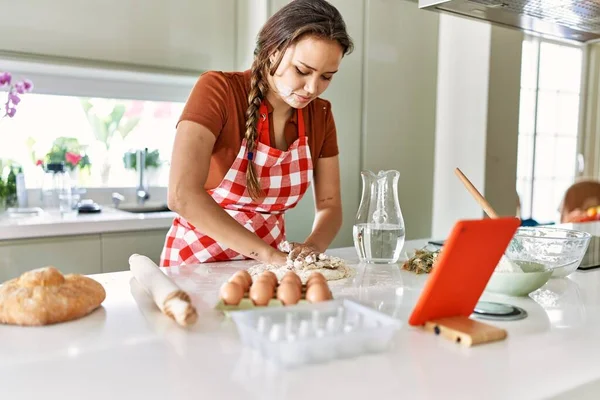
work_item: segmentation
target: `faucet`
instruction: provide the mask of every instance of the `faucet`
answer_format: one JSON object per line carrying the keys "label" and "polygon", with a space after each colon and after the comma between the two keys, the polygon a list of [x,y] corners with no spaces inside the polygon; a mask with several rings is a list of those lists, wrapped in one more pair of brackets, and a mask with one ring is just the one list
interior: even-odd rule
{"label": "faucet", "polygon": [[145,201],[150,198],[147,185],[145,183],[145,176],[144,178],[147,148],[141,150],[137,150],[136,157],[136,165],[138,169],[138,186],[136,190],[136,196],[138,204],[143,205]]}

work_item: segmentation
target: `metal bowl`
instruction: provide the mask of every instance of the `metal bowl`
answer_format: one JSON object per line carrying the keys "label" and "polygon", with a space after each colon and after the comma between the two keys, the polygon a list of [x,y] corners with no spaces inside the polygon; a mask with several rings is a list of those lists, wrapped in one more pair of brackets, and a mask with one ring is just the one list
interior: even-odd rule
{"label": "metal bowl", "polygon": [[545,268],[553,271],[552,277],[566,277],[577,269],[581,263],[589,245],[592,236],[588,232],[552,227],[520,227],[510,243],[505,254],[510,260],[517,263],[532,262],[543,264]]}

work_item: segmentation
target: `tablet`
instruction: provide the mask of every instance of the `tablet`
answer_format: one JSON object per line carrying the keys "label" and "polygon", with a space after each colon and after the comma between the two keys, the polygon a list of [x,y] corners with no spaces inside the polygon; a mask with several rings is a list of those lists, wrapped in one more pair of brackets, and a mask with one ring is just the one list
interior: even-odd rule
{"label": "tablet", "polygon": [[471,220],[464,220],[456,223],[442,250],[417,302],[409,319],[409,324],[415,326],[424,325],[426,322],[441,318],[459,316],[470,317],[490,278],[520,224],[520,219],[512,217],[506,218]]}

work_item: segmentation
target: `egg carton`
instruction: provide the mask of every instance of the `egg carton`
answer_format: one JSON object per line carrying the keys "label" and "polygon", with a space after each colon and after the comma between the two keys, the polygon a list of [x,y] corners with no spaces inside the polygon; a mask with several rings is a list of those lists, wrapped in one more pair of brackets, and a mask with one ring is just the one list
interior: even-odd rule
{"label": "egg carton", "polygon": [[[291,307],[291,305],[285,306],[281,300],[277,299],[277,289],[275,289],[273,297],[266,306],[259,306],[255,305],[249,297],[249,291],[245,291],[244,295],[239,304],[235,305],[229,305],[224,303],[222,299],[220,299],[215,306],[215,309],[222,311],[227,314],[232,311],[246,310],[250,309],[270,307]],[[316,303],[312,303],[306,300],[306,295],[307,285],[304,283],[301,287],[301,295],[300,299],[296,305],[313,304],[318,304]],[[333,299],[333,295],[330,289],[329,294],[332,300]]]}
{"label": "egg carton", "polygon": [[356,357],[362,354],[384,352],[390,348],[394,334],[400,327],[400,321],[380,312],[350,300],[345,299],[275,308],[262,307],[251,310],[230,312],[230,314],[237,327],[242,344],[256,350],[266,359],[286,368],[292,368],[306,364],[327,362],[335,359]]}
{"label": "egg carton", "polygon": [[[266,306],[258,306],[254,304],[252,300],[245,296],[238,305],[229,305],[225,304],[222,300],[219,300],[215,306],[215,309],[228,313],[234,311],[238,311],[249,310],[258,308],[273,307],[286,307],[282,302],[275,297],[272,298]],[[303,298],[296,305],[308,304],[312,304]]]}

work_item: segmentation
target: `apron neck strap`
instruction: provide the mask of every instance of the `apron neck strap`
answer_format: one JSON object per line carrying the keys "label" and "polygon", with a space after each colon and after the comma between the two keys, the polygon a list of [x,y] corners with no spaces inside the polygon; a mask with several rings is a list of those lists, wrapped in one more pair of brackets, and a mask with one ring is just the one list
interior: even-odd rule
{"label": "apron neck strap", "polygon": [[[268,113],[268,109],[264,100],[259,109],[259,118],[257,127],[258,133],[258,138],[260,142],[270,147],[270,134]],[[302,109],[296,109],[297,117],[298,137],[301,138],[305,137],[305,126],[303,116]]]}

